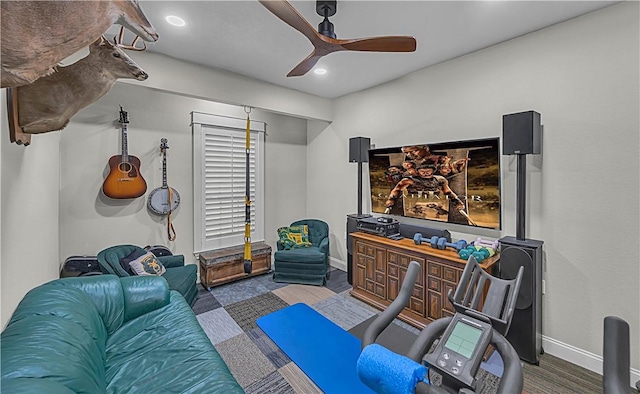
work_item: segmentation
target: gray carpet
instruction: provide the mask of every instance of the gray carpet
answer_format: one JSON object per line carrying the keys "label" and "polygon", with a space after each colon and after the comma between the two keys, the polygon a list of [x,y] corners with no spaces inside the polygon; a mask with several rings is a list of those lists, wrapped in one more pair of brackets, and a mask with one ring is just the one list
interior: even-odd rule
{"label": "gray carpet", "polygon": [[[255,323],[255,319],[290,305],[275,294],[284,290],[291,295],[287,284],[273,282],[271,275],[267,274],[223,285],[208,291],[200,287],[199,296],[193,308],[201,325],[237,380],[247,393],[266,393],[283,394],[302,393],[306,394],[321,393],[278,347]],[[597,374],[544,353],[541,357],[540,366],[526,364],[524,369],[525,381],[523,394],[534,394],[601,393],[601,377]],[[319,298],[326,297],[311,303],[311,307],[341,327],[357,336],[361,335],[369,321],[380,311],[349,296],[350,285],[346,282],[346,272],[333,269],[325,289],[313,286],[304,287],[306,293],[321,289]],[[402,353],[412,342],[419,330],[397,319],[381,338],[385,345]],[[478,375],[486,384],[481,394],[494,394],[500,379],[481,369]]]}

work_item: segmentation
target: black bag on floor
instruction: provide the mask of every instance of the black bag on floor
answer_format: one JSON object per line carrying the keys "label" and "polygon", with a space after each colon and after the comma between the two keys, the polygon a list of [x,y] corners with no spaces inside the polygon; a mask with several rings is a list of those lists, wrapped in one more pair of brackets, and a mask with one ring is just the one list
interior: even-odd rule
{"label": "black bag on floor", "polygon": [[60,274],[60,278],[102,274],[96,256],[77,255],[68,257],[64,262]]}
{"label": "black bag on floor", "polygon": [[165,256],[172,256],[173,254],[168,248],[162,245],[148,245],[143,248],[147,251],[148,251],[152,252],[156,257]]}

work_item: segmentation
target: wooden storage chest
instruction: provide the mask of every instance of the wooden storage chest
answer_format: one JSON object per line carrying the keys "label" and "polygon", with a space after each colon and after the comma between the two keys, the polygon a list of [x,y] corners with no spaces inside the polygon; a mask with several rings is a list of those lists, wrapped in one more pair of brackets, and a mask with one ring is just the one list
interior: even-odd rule
{"label": "wooden storage chest", "polygon": [[244,272],[244,245],[225,248],[200,253],[199,257],[200,271],[200,280],[202,285],[208,289],[218,285],[270,272],[271,270],[271,247],[264,243],[260,242],[251,244],[252,256],[252,271],[249,275]]}

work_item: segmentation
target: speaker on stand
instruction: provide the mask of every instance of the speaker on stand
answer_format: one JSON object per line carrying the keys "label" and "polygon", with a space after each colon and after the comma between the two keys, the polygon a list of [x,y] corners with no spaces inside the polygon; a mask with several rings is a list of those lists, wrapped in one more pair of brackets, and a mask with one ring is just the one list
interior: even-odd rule
{"label": "speaker on stand", "polygon": [[500,245],[499,276],[503,279],[514,279],[520,267],[524,267],[524,273],[519,294],[516,303],[511,325],[506,337],[522,360],[537,365],[539,364],[539,356],[542,352],[542,290],[541,286],[542,278],[543,251],[542,249],[543,241],[533,240],[519,240],[513,237],[504,237],[499,240]]}
{"label": "speaker on stand", "polygon": [[542,320],[542,289],[543,241],[529,239],[525,238],[526,210],[526,154],[540,154],[542,146],[540,114],[534,111],[527,111],[503,116],[503,155],[517,155],[516,237],[505,236],[499,240],[500,246],[499,273],[500,278],[507,279],[515,278],[520,267],[524,267],[524,273],[510,328],[506,337],[523,361],[539,365],[539,356],[543,351],[541,342]]}
{"label": "speaker on stand", "polygon": [[352,284],[353,249],[353,241],[350,235],[353,232],[357,231],[357,219],[362,218],[371,217],[372,215],[362,213],[362,163],[369,161],[370,138],[364,137],[355,137],[349,139],[349,162],[354,162],[358,163],[358,210],[357,214],[351,214],[347,215],[346,237],[347,247],[347,280],[349,284]]}

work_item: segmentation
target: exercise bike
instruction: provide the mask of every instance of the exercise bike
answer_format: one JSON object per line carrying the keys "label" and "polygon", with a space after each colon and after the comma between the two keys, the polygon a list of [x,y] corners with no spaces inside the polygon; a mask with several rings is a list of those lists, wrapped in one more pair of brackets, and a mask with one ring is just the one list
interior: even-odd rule
{"label": "exercise bike", "polygon": [[[523,274],[522,266],[515,279],[507,280],[496,278],[483,270],[472,255],[467,263],[455,292],[450,291],[448,297],[456,312],[454,316],[441,318],[427,325],[418,336],[405,356],[398,355],[375,344],[376,339],[397,316],[408,303],[420,268],[419,263],[411,262],[397,298],[372,323],[366,330],[362,339],[363,351],[358,361],[358,373],[362,382],[377,393],[388,393],[410,392],[430,394],[469,394],[482,392],[483,383],[475,378],[489,345],[493,346],[503,360],[504,370],[496,394],[508,394],[521,393],[523,386],[523,374],[519,356],[505,337],[510,325]],[[484,302],[480,308],[482,296],[486,291]]]}

